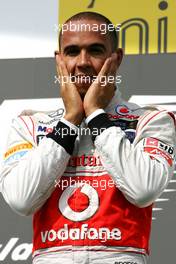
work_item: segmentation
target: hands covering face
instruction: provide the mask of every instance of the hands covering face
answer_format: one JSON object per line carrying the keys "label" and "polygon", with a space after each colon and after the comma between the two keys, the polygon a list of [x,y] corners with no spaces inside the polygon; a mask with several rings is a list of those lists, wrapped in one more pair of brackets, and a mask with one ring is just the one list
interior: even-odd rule
{"label": "hands covering face", "polygon": [[[111,57],[107,58],[104,63],[98,75],[89,87],[83,100],[82,100],[80,95],[74,83],[70,81],[64,82],[60,82],[61,97],[62,97],[65,107],[65,114],[64,118],[74,124],[78,125],[82,122],[83,118],[88,116],[96,110],[100,108],[104,109],[108,105],[112,98],[114,94],[115,90],[115,86],[116,74],[119,64],[117,60],[117,53],[112,53]],[[66,67],[65,63],[62,58],[60,54],[56,54],[57,70],[60,80],[63,80],[64,76],[66,80],[70,80],[70,76]]]}

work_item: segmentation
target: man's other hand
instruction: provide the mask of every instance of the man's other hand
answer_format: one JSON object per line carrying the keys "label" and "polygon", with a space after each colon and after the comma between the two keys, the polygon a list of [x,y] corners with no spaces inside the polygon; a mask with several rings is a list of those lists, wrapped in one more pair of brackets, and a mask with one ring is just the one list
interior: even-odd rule
{"label": "man's other hand", "polygon": [[60,86],[61,96],[63,100],[65,107],[65,114],[64,118],[69,121],[75,125],[79,125],[84,117],[84,112],[83,103],[75,85],[71,82],[69,73],[68,72],[65,63],[62,59],[60,54],[56,53],[57,72],[60,80]]}
{"label": "man's other hand", "polygon": [[117,54],[113,53],[111,57],[107,58],[102,68],[97,77],[88,90],[85,96],[83,104],[84,105],[85,115],[88,116],[96,110],[100,108],[104,109],[105,108],[106,108],[109,103],[114,95],[115,89],[115,84],[116,74],[118,67],[117,58]]}

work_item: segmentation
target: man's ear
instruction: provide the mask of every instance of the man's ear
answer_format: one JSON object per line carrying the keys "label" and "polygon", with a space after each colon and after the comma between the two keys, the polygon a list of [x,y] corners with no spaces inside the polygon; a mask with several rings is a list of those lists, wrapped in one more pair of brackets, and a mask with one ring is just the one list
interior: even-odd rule
{"label": "man's ear", "polygon": [[122,48],[118,48],[116,51],[117,57],[117,61],[118,69],[122,61],[123,57],[123,55],[124,53]]}
{"label": "man's ear", "polygon": [[60,53],[57,49],[54,53],[55,57],[56,68],[57,70],[58,76],[59,74],[59,65],[58,67],[60,58]]}
{"label": "man's ear", "polygon": [[60,52],[57,50],[55,51],[54,52],[55,58],[57,54],[58,55]]}
{"label": "man's ear", "polygon": [[56,62],[58,65],[58,61],[60,57],[60,53],[57,49],[54,53]]}
{"label": "man's ear", "polygon": [[55,50],[57,51],[54,51],[55,58],[58,56],[56,55],[60,55],[60,51],[59,50]]}

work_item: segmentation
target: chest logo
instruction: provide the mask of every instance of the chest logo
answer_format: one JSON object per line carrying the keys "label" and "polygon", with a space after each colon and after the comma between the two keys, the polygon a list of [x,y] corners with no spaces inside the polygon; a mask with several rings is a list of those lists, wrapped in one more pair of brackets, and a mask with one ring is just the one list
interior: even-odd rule
{"label": "chest logo", "polygon": [[70,220],[75,222],[79,221],[83,221],[90,218],[91,217],[95,214],[99,207],[99,199],[97,191],[91,186],[88,184],[81,183],[77,183],[75,184],[70,186],[64,190],[59,200],[58,206],[63,216]]}

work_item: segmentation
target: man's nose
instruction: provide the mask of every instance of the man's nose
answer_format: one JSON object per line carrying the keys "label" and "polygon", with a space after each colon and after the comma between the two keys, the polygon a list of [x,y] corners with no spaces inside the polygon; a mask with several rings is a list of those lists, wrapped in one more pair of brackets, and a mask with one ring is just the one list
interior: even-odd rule
{"label": "man's nose", "polygon": [[90,58],[90,57],[86,50],[81,50],[81,52],[79,54],[77,61],[77,67],[89,67],[91,65]]}

